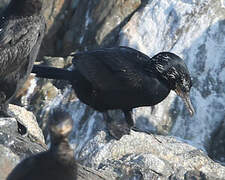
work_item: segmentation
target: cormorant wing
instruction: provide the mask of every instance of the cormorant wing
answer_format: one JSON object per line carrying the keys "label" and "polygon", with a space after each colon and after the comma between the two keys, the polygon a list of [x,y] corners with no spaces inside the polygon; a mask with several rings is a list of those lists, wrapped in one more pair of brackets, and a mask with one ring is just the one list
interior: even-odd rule
{"label": "cormorant wing", "polygon": [[27,175],[32,169],[33,168],[35,168],[36,157],[32,157],[34,158],[29,158],[24,160],[13,169],[13,170],[9,175],[7,179],[8,180],[21,180],[25,179]]}
{"label": "cormorant wing", "polygon": [[[8,20],[6,21],[1,25],[0,32],[0,46],[3,46],[7,44],[12,40],[17,37],[18,38],[19,38],[25,34],[27,33],[27,29],[19,27],[16,23],[18,22],[14,20]],[[17,33],[14,32],[16,31]]]}
{"label": "cormorant wing", "polygon": [[42,18],[28,17],[30,18],[15,19],[5,20],[5,22],[1,25],[0,38],[0,75],[3,76],[8,74],[17,69],[18,67],[22,65],[27,61],[27,57],[30,53],[37,42],[39,35],[43,30],[44,28],[42,20]]}
{"label": "cormorant wing", "polygon": [[104,90],[110,90],[119,88],[125,89],[129,88],[134,89],[139,88],[143,86],[143,82],[146,76],[146,72],[144,70],[144,66],[146,62],[151,59],[142,53],[133,49],[125,47],[118,47],[116,48],[109,48],[83,53],[73,55],[75,57],[73,62],[76,68],[79,72],[97,88]]}

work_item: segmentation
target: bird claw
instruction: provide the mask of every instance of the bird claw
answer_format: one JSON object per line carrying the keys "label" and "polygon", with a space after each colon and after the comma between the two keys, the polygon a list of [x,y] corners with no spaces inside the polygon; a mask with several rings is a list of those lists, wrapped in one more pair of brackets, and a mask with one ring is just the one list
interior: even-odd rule
{"label": "bird claw", "polygon": [[114,138],[118,140],[121,139],[122,136],[125,135],[129,135],[130,133],[130,129],[126,123],[121,123],[123,124],[116,122],[118,123],[114,122],[110,122],[109,124],[108,122],[108,129],[110,133],[110,135],[114,137]]}

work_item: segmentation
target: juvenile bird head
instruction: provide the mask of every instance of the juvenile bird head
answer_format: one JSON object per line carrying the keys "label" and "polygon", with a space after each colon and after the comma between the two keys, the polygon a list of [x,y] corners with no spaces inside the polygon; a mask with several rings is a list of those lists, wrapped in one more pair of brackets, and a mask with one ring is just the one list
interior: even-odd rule
{"label": "juvenile bird head", "polygon": [[50,119],[49,125],[49,129],[51,137],[53,140],[66,138],[72,130],[73,124],[73,122],[71,116],[66,112],[60,109],[55,109]]}
{"label": "juvenile bird head", "polygon": [[191,103],[189,94],[192,86],[192,83],[191,78],[186,65],[182,59],[178,56],[172,53],[168,52],[161,52],[153,57],[152,59],[154,62],[154,66],[155,64],[156,71],[158,71],[161,77],[166,80],[172,90],[173,90],[184,100],[185,104],[187,107],[191,116],[194,114],[194,109]]}

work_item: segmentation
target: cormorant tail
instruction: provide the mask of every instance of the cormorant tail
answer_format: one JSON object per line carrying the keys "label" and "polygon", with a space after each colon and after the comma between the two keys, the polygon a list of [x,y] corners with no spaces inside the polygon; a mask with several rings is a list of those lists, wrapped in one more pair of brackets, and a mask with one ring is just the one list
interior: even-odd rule
{"label": "cormorant tail", "polygon": [[72,71],[71,71],[64,69],[59,68],[51,67],[40,65],[34,65],[32,70],[33,71],[31,72],[36,74],[36,77],[43,78],[53,79],[62,80],[71,80],[72,78],[72,73],[73,75]]}

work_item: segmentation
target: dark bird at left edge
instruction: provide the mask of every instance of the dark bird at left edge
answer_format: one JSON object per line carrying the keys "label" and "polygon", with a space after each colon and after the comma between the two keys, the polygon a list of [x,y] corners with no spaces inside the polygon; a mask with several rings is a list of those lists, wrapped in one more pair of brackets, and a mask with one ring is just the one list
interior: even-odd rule
{"label": "dark bird at left edge", "polygon": [[12,171],[8,176],[7,180],[77,180],[77,162],[75,161],[74,152],[70,147],[68,137],[72,130],[73,126],[73,121],[70,115],[66,112],[60,109],[55,109],[50,119],[49,126],[49,130],[51,141],[50,149],[48,151],[37,154],[29,157],[25,159],[15,167]]}
{"label": "dark bird at left edge", "polygon": [[[11,117],[8,111],[8,106],[11,101],[14,97],[18,91],[23,85],[27,79],[32,69],[34,61],[35,61],[43,38],[46,26],[45,19],[41,14],[42,10],[42,0],[11,0],[9,4],[6,8],[0,15],[0,117]],[[18,130],[20,134],[26,134],[27,130],[25,126],[16,117],[18,124]]]}

